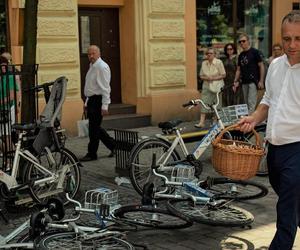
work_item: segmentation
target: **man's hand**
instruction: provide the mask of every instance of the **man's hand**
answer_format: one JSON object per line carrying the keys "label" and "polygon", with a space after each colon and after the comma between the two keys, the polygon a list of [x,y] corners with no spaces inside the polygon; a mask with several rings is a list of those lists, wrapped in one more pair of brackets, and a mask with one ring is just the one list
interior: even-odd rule
{"label": "man's hand", "polygon": [[108,115],[109,114],[108,110],[106,110],[102,109],[101,112],[102,116]]}
{"label": "man's hand", "polygon": [[257,123],[254,118],[253,116],[246,116],[242,118],[241,118],[239,122],[237,123],[240,127],[240,129],[241,131],[246,133],[252,131],[257,124]]}
{"label": "man's hand", "polygon": [[258,85],[258,89],[264,89],[264,85],[263,81],[259,81],[257,87]]}

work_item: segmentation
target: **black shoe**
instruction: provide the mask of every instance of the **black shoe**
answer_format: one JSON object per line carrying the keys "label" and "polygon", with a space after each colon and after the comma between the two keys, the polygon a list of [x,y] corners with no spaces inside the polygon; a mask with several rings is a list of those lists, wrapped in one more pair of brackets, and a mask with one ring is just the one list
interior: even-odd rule
{"label": "black shoe", "polygon": [[86,155],[82,158],[79,160],[83,162],[89,161],[92,161],[97,160],[97,156],[91,156],[88,154]]}
{"label": "black shoe", "polygon": [[110,158],[114,157],[115,155],[115,151],[113,149],[108,156]]}

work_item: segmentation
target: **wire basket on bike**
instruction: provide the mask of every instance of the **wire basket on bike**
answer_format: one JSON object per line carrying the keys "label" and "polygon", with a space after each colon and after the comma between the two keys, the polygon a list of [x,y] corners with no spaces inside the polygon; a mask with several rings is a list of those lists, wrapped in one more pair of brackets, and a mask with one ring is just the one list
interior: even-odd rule
{"label": "wire basket on bike", "polygon": [[194,180],[195,178],[195,169],[193,166],[189,165],[181,164],[179,164],[175,166],[174,167],[172,170],[171,177],[171,181],[178,182],[189,182]]}
{"label": "wire basket on bike", "polygon": [[255,135],[256,141],[256,145],[253,145],[247,142],[229,139],[222,139],[223,136],[227,131],[237,129],[237,125],[233,125],[224,129],[216,138],[212,143],[213,147],[212,158],[212,164],[215,170],[222,175],[236,180],[245,180],[255,176],[258,169],[259,165],[261,159],[264,154],[264,150],[261,146],[260,138],[258,133],[254,129],[253,132]]}
{"label": "wire basket on bike", "polygon": [[100,208],[102,204],[111,205],[109,206],[114,207],[118,205],[118,191],[116,190],[112,190],[108,188],[104,187],[100,187],[100,188],[95,189],[87,191],[86,190],[85,197],[84,207],[88,209],[98,209]]}
{"label": "wire basket on bike", "polygon": [[238,104],[240,105],[235,105],[224,107],[222,107],[222,108],[219,112],[220,117],[224,125],[225,126],[229,126],[236,123],[239,119],[239,118],[243,116],[247,116],[249,113],[247,104]]}

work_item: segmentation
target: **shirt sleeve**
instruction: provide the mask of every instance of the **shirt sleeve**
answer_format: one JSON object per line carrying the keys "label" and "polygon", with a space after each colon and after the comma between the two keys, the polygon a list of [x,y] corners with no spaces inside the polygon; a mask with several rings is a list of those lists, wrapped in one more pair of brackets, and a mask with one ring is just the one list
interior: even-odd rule
{"label": "shirt sleeve", "polygon": [[102,100],[102,109],[104,110],[108,110],[108,105],[109,105],[111,101],[110,96],[111,89],[110,84],[111,74],[110,69],[108,65],[101,65],[101,66],[97,71],[97,83],[100,87],[101,88]]}
{"label": "shirt sleeve", "polygon": [[261,101],[260,104],[264,104],[268,106],[270,106],[270,74],[271,76],[270,72],[274,71],[272,69],[272,64],[271,64],[267,72],[265,83],[265,92]]}

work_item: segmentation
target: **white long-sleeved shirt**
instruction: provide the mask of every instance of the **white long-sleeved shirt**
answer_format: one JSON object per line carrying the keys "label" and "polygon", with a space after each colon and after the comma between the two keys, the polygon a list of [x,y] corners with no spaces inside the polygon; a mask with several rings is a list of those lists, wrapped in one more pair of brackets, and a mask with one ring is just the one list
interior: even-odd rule
{"label": "white long-sleeved shirt", "polygon": [[111,102],[110,97],[111,88],[110,85],[111,74],[110,69],[107,63],[106,63],[99,57],[95,63],[93,64],[91,63],[88,71],[86,75],[85,82],[84,93],[86,97],[89,97],[95,95],[101,95],[102,97],[102,108],[103,110],[107,110],[110,103]]}
{"label": "white long-sleeved shirt", "polygon": [[269,67],[266,79],[266,91],[262,100],[261,103],[269,106],[266,137],[273,145],[281,145],[296,142],[300,142],[300,63],[291,66],[288,61],[287,56],[285,55],[273,60]]}

